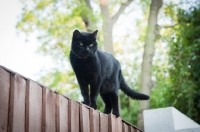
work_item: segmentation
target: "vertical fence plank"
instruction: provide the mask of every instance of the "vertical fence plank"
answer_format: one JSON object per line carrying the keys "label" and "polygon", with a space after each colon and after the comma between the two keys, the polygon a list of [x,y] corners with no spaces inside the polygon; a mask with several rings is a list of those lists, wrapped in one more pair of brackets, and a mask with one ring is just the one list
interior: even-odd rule
{"label": "vertical fence plank", "polygon": [[9,124],[10,130],[8,131],[17,132],[21,132],[25,131],[25,103],[26,85],[26,80],[19,76],[15,74],[12,74],[11,77],[11,91],[10,102],[9,119]]}
{"label": "vertical fence plank", "polygon": [[112,114],[109,114],[109,132],[122,132],[122,121],[120,117],[116,118],[116,116]]}
{"label": "vertical fence plank", "polygon": [[131,132],[142,132],[138,130],[138,129],[131,126]]}
{"label": "vertical fence plank", "polygon": [[116,128],[116,132],[122,132],[122,119],[123,118],[119,117],[117,119],[116,117],[116,122],[115,126]]}
{"label": "vertical fence plank", "polygon": [[108,123],[109,129],[108,127],[109,131],[110,132],[116,132],[116,126],[115,128],[116,120],[114,119],[117,119],[113,116],[115,115],[109,114],[108,117]]}
{"label": "vertical fence plank", "polygon": [[44,88],[46,92],[43,93],[43,97],[44,95],[46,102],[45,100],[45,104],[42,104],[46,107],[44,109],[45,111],[45,131],[48,132],[55,132],[56,130],[56,93],[52,92],[50,89],[46,88]]}
{"label": "vertical fence plank", "polygon": [[58,122],[57,120],[58,124],[58,128],[59,126],[58,132],[67,132],[68,130],[69,121],[68,120],[68,99],[59,94],[57,94],[57,101],[58,107],[57,105],[58,113]]}
{"label": "vertical fence plank", "polygon": [[90,123],[89,114],[90,116],[89,112],[89,108],[87,108],[84,104],[80,104],[80,120],[81,132],[90,132]]}
{"label": "vertical fence plank", "polygon": [[136,132],[134,128],[131,126],[129,128],[129,132]]}
{"label": "vertical fence plank", "polygon": [[100,113],[100,132],[108,132],[109,131],[108,128],[108,115],[104,114],[105,113]]}
{"label": "vertical fence plank", "polygon": [[79,132],[80,128],[79,123],[80,118],[79,120],[79,103],[73,100],[69,99],[69,132]]}
{"label": "vertical fence plank", "polygon": [[0,101],[0,131],[3,132],[7,132],[8,120],[8,115],[9,101],[9,97],[10,81],[10,73],[6,71],[2,68],[0,66],[0,94],[1,92]]}
{"label": "vertical fence plank", "polygon": [[28,83],[26,100],[28,100],[26,104],[26,121],[27,121],[26,126],[26,131],[31,132],[40,132],[42,129],[42,87],[35,83],[35,82],[28,80],[27,84]]}
{"label": "vertical fence plank", "polygon": [[90,109],[90,132],[99,132],[100,130],[100,124],[99,126],[100,121],[100,117],[98,116],[100,116],[100,112],[96,110],[92,109]]}
{"label": "vertical fence plank", "polygon": [[129,132],[129,129],[127,124],[123,122],[122,123],[122,128],[123,132]]}

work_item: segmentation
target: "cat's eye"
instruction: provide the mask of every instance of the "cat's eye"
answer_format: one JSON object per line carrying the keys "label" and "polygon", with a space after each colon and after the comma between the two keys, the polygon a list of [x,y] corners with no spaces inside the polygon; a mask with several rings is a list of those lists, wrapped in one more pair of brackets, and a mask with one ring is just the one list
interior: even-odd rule
{"label": "cat's eye", "polygon": [[83,46],[83,43],[80,43],[80,46]]}
{"label": "cat's eye", "polygon": [[90,44],[89,47],[92,47],[93,45],[94,44]]}

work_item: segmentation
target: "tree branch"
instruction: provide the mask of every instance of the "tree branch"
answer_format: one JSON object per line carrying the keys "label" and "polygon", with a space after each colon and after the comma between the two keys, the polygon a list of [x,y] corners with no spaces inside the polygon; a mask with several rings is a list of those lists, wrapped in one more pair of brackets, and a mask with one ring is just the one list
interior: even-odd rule
{"label": "tree branch", "polygon": [[179,24],[176,24],[172,25],[157,25],[161,28],[172,28],[178,25]]}
{"label": "tree branch", "polygon": [[108,22],[110,18],[110,16],[108,8],[108,0],[100,0],[100,4],[101,12],[104,17]]}
{"label": "tree branch", "polygon": [[130,5],[133,0],[129,0],[125,3],[122,3],[120,8],[116,14],[112,17],[112,22],[113,24],[118,20],[119,16],[123,13],[127,6],[128,7]]}
{"label": "tree branch", "polygon": [[[86,26],[86,28],[88,32],[92,32],[94,27],[95,28],[96,28],[95,24],[92,22],[90,20],[87,14],[85,14],[81,16]],[[92,6],[91,8],[90,0],[84,0],[86,4],[86,5],[92,12]]]}
{"label": "tree branch", "polygon": [[90,0],[85,0],[85,2],[88,8],[92,10],[91,3],[90,5]]}

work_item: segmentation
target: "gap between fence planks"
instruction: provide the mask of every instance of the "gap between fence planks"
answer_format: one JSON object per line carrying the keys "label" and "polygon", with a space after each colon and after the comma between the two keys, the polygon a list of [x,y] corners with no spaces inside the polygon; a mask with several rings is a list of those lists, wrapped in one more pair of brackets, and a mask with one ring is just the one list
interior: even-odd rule
{"label": "gap between fence planks", "polygon": [[8,69],[0,65],[0,128],[0,132],[50,132],[142,132],[141,130],[120,118],[116,118],[115,116],[111,114],[107,115],[91,108],[83,104],[68,98],[49,89],[42,85]]}

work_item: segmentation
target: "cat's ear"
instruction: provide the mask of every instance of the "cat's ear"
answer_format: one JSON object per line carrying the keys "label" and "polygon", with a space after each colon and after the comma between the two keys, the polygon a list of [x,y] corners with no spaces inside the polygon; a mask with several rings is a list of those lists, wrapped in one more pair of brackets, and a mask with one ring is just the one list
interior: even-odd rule
{"label": "cat's ear", "polygon": [[96,30],[96,31],[92,33],[93,37],[96,38],[98,30]]}
{"label": "cat's ear", "polygon": [[73,38],[75,38],[81,35],[79,31],[77,30],[76,29],[73,33]]}

